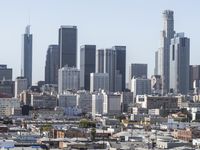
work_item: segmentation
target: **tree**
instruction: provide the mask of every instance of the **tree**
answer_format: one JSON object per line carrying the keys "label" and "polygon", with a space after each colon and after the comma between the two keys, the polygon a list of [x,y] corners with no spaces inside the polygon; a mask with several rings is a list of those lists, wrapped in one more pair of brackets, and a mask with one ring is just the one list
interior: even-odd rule
{"label": "tree", "polygon": [[91,133],[91,140],[94,141],[95,141],[96,133],[96,128],[92,128]]}

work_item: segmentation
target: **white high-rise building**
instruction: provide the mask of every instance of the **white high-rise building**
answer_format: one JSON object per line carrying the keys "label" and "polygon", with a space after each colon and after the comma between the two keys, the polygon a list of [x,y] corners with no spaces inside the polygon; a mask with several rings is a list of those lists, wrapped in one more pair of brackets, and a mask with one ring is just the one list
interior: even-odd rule
{"label": "white high-rise building", "polygon": [[92,92],[97,91],[101,89],[107,91],[109,91],[109,77],[108,73],[91,73],[90,76],[90,92]]}
{"label": "white high-rise building", "polygon": [[27,79],[23,77],[17,77],[15,81],[15,98],[18,98],[20,93],[27,89],[28,83]]}
{"label": "white high-rise building", "polygon": [[187,94],[189,90],[189,72],[190,54],[190,39],[184,36],[184,33],[177,33],[179,34],[175,34],[174,38],[171,40],[170,51],[170,90],[173,90],[174,94],[175,93]]}
{"label": "white high-rise building", "polygon": [[137,95],[151,94],[151,80],[149,79],[137,78],[133,78],[132,81],[131,93],[132,91],[135,98]]}
{"label": "white high-rise building", "polygon": [[104,97],[102,93],[96,93],[98,94],[94,93],[96,94],[92,94],[92,116],[95,116],[97,114],[101,114],[102,116],[103,112],[103,105]]}
{"label": "white high-rise building", "polygon": [[79,69],[72,67],[68,67],[66,66],[64,67],[60,69],[59,68],[58,79],[58,92],[61,93],[62,93],[66,90],[74,90],[76,91],[80,89],[80,70],[77,70]]}

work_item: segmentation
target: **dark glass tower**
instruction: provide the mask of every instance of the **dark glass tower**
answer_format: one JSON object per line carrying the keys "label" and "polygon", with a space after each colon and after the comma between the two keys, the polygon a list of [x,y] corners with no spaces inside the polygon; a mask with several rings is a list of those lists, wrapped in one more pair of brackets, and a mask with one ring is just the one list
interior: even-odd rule
{"label": "dark glass tower", "polygon": [[68,65],[68,67],[77,67],[77,27],[75,26],[61,26],[59,30],[59,41],[60,59],[60,68],[61,68],[66,65]]}
{"label": "dark glass tower", "polygon": [[46,58],[45,73],[45,83],[48,84],[58,84],[58,77],[59,61],[59,46],[57,45],[49,45],[47,52]]}
{"label": "dark glass tower", "polygon": [[88,90],[90,89],[90,73],[94,73],[95,71],[95,63],[96,59],[95,61],[96,49],[96,45],[83,45],[82,47],[81,45],[80,54],[80,84],[81,88],[85,88],[83,89]]}
{"label": "dark glass tower", "polygon": [[21,76],[27,78],[28,83],[28,87],[32,85],[32,34],[30,34],[30,25],[28,25],[25,30],[25,34],[22,35],[22,61]]}
{"label": "dark glass tower", "polygon": [[126,90],[125,89],[126,79],[126,46],[114,46],[113,48],[116,52],[116,68],[122,76],[122,91]]}

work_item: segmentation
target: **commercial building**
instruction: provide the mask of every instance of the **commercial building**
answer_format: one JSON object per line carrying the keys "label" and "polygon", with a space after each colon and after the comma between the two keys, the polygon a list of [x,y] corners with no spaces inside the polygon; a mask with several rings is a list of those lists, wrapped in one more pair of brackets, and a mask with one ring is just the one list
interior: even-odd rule
{"label": "commercial building", "polygon": [[59,68],[58,79],[58,91],[59,93],[63,93],[65,89],[66,90],[74,90],[76,91],[80,89],[80,71],[77,69],[73,67],[70,67],[66,66],[64,67],[60,69]]}
{"label": "commercial building", "polygon": [[171,40],[174,36],[175,33],[174,28],[174,12],[170,10],[165,10],[163,13],[163,18],[164,24],[163,29],[161,32],[161,46],[156,53],[155,66],[155,75],[161,75],[162,81],[162,94],[165,94],[169,92],[169,75],[170,67],[169,69],[170,62],[169,64],[170,58],[170,44]]}
{"label": "commercial building", "polygon": [[109,77],[108,73],[91,73],[90,76],[90,92],[99,91],[101,89],[107,91],[109,91]]}
{"label": "commercial building", "polygon": [[58,84],[58,77],[59,61],[59,46],[57,45],[49,45],[47,52],[46,58],[45,71],[45,84]]}
{"label": "commercial building", "polygon": [[131,64],[129,68],[129,89],[131,89],[131,81],[133,77],[136,78],[142,78],[146,79],[147,77],[148,68],[147,64],[143,64],[133,63],[135,64]]}
{"label": "commercial building", "polygon": [[151,81],[150,79],[138,78],[133,78],[132,81],[131,93],[132,91],[135,98],[137,94],[138,95],[151,94]]}
{"label": "commercial building", "polygon": [[7,65],[2,65],[1,63],[0,68],[0,80],[12,80],[12,69],[11,68],[7,68]]}
{"label": "commercial building", "polygon": [[25,90],[27,90],[28,82],[26,78],[22,77],[17,77],[15,81],[15,98],[19,98],[20,93],[24,91]]}
{"label": "commercial building", "polygon": [[178,33],[177,35],[176,33],[173,39],[171,39],[170,52],[170,91],[174,92],[172,93],[176,93],[187,94],[189,91],[189,72],[190,54],[190,42],[189,38],[185,37],[184,34],[185,33]]}
{"label": "commercial building", "polygon": [[96,59],[95,61],[96,49],[96,45],[83,45],[82,47],[81,45],[80,54],[80,87],[86,90],[90,90],[90,73],[94,73],[95,71],[95,63]]}
{"label": "commercial building", "polygon": [[28,86],[29,88],[32,84],[32,34],[30,34],[30,25],[29,25],[26,27],[25,34],[23,34],[22,39],[22,61],[21,76],[26,78],[28,82]]}
{"label": "commercial building", "polygon": [[59,29],[59,42],[60,60],[60,68],[61,68],[67,65],[70,67],[77,67],[77,27],[75,26],[61,26]]}

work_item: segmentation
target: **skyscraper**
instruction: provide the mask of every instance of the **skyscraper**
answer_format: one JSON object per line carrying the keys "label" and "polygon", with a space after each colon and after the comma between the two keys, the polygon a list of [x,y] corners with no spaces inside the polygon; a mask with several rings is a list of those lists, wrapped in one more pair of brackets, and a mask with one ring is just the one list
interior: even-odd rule
{"label": "skyscraper", "polygon": [[23,77],[17,77],[15,81],[15,98],[18,98],[20,93],[27,89],[27,79]]}
{"label": "skyscraper", "polygon": [[60,68],[65,67],[63,66],[68,65],[68,67],[77,67],[77,27],[75,26],[61,26],[59,30],[59,41],[60,59]]}
{"label": "skyscraper", "polygon": [[26,78],[28,82],[28,87],[32,85],[32,34],[30,34],[30,25],[28,25],[25,30],[25,34],[22,35],[22,61],[21,76]]}
{"label": "skyscraper", "polygon": [[96,49],[96,45],[83,45],[82,47],[81,45],[80,54],[80,87],[85,89],[86,90],[90,90],[90,73],[94,73],[95,71],[95,61]]}
{"label": "skyscraper", "polygon": [[174,22],[173,11],[169,10],[165,10],[163,13],[164,24],[164,28],[162,32],[161,30],[161,46],[156,54],[157,56],[157,60],[156,58],[157,63],[155,67],[156,67],[155,70],[156,71],[155,74],[157,75],[161,75],[162,81],[162,86],[163,94],[164,94],[168,93],[169,89],[169,69],[170,51],[170,42],[172,38],[173,38],[175,33],[174,28]]}
{"label": "skyscraper", "polygon": [[184,38],[184,33],[177,33],[171,41],[170,50],[170,90],[172,89],[174,93],[176,93],[187,94],[189,90],[189,72],[190,54],[190,42],[189,38],[185,37]]}
{"label": "skyscraper", "polygon": [[146,79],[147,77],[148,68],[147,64],[140,64],[134,63],[136,64],[131,64],[129,70],[129,89],[131,89],[131,84],[132,82],[131,81],[133,77],[138,78],[142,78]]}
{"label": "skyscraper", "polygon": [[116,68],[119,72],[119,74],[121,74],[122,79],[121,83],[122,89],[123,92],[125,90],[126,78],[126,46],[113,46],[113,48],[116,52]]}
{"label": "skyscraper", "polygon": [[59,61],[59,46],[57,45],[49,45],[47,52],[46,58],[45,73],[45,83],[48,84],[58,84],[58,77]]}
{"label": "skyscraper", "polygon": [[115,91],[116,75],[116,51],[112,49],[105,49],[104,54],[104,73],[108,73],[109,75],[109,90],[110,92],[114,92]]}
{"label": "skyscraper", "polygon": [[100,49],[96,50],[96,70],[95,68],[96,72],[97,73],[104,73],[104,49]]}

